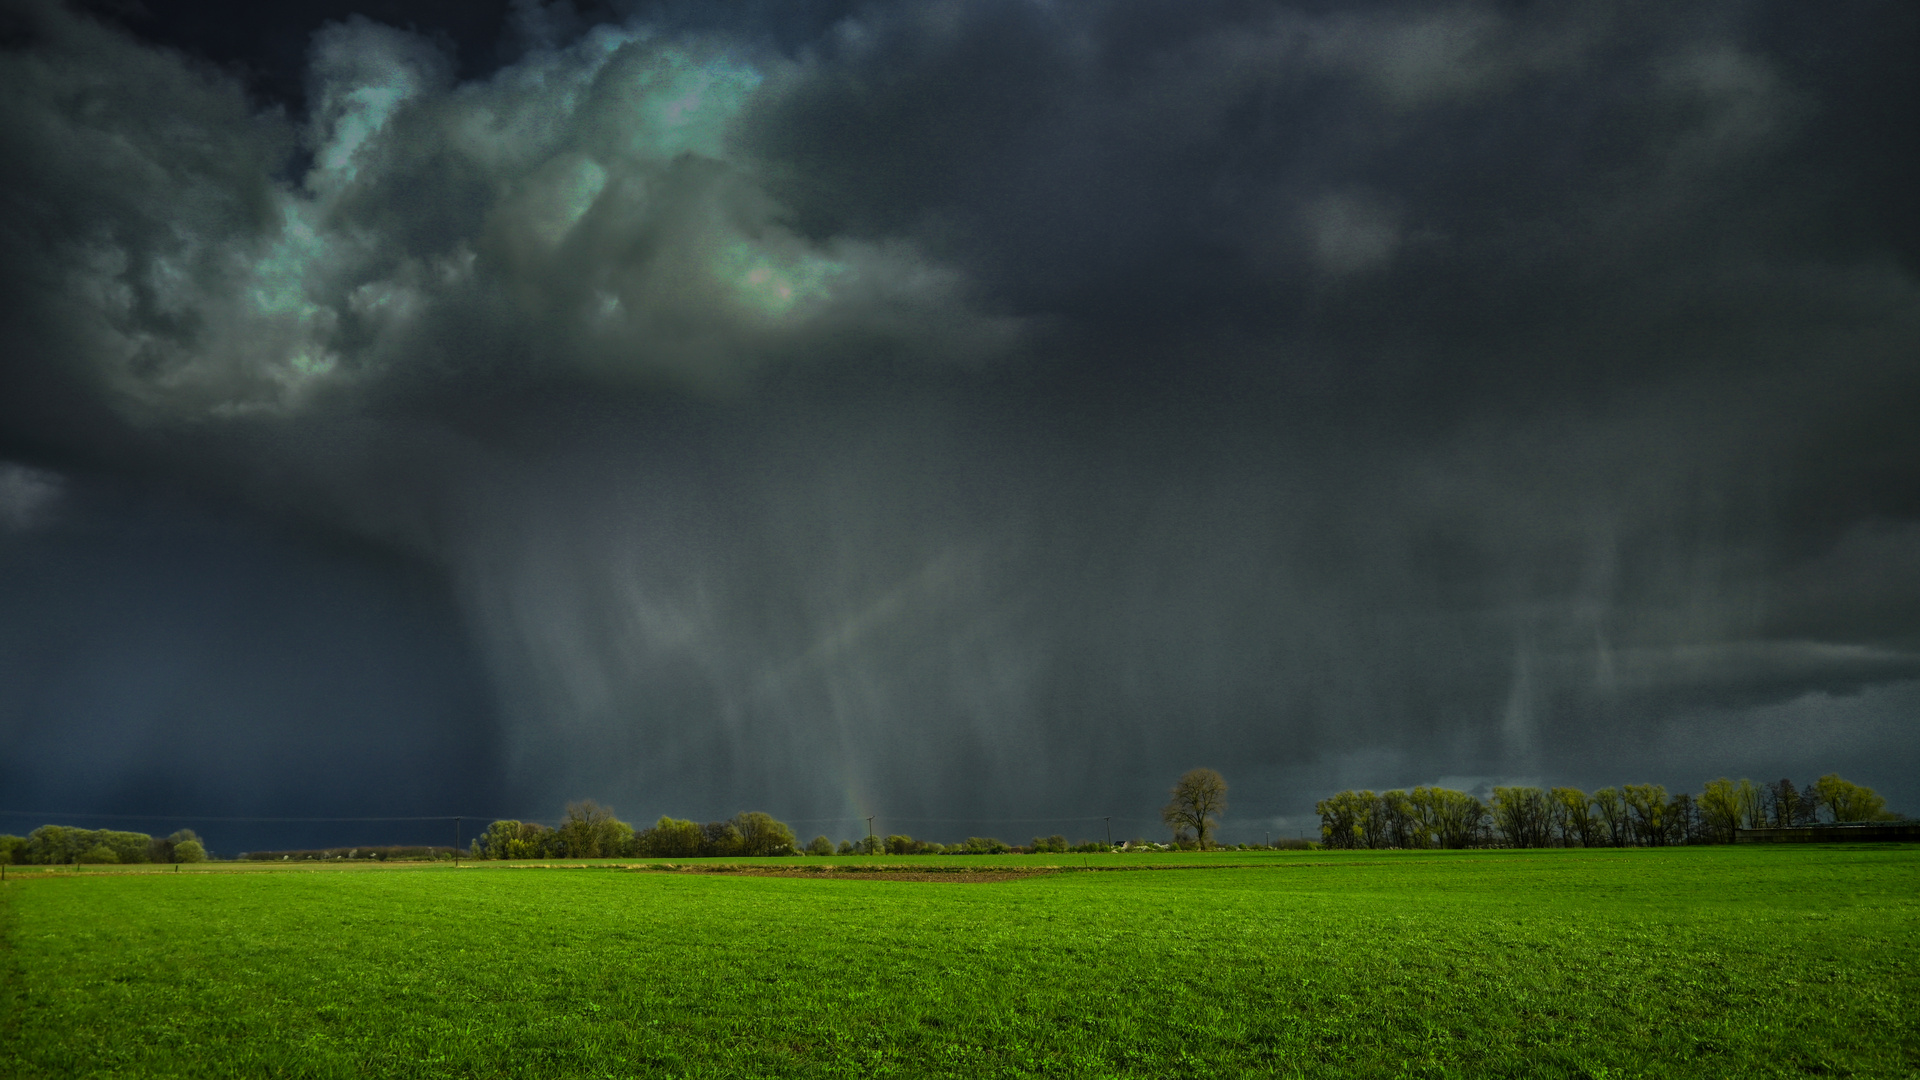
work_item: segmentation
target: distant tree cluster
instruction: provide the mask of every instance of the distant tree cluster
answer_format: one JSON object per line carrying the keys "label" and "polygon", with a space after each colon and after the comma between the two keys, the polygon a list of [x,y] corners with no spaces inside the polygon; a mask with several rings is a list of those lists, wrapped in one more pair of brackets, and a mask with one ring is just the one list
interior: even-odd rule
{"label": "distant tree cluster", "polygon": [[802,846],[789,826],[762,812],[745,812],[728,819],[704,824],[663,816],[651,827],[636,831],[607,808],[590,801],[568,804],[566,820],[557,827],[514,820],[497,820],[471,844],[470,853],[475,859],[749,857],[795,855],[962,855],[1024,853],[1074,853],[1119,850],[1097,841],[1070,842],[1063,834],[1034,838],[1028,846],[1012,845],[994,837],[971,837],[953,844],[923,841],[901,833],[835,841],[821,834]]}
{"label": "distant tree cluster", "polygon": [[34,830],[26,837],[0,834],[0,862],[18,865],[177,863],[198,863],[209,857],[202,843],[191,829],[183,829],[160,839],[144,833],[109,830],[94,830],[48,824]]}
{"label": "distant tree cluster", "polygon": [[744,812],[726,820],[703,824],[662,816],[652,827],[638,831],[618,819],[611,809],[587,800],[568,804],[566,818],[558,828],[514,820],[494,821],[483,835],[472,842],[471,853],[475,858],[501,859],[657,857],[670,858],[794,855],[800,853],[792,828],[763,812]]}
{"label": "distant tree cluster", "polygon": [[1785,778],[1768,786],[1722,778],[1709,782],[1699,795],[1669,794],[1662,785],[1630,784],[1588,793],[1572,788],[1494,787],[1489,799],[1434,786],[1383,792],[1347,790],[1318,802],[1323,846],[1333,849],[1652,846],[1731,842],[1737,829],[1894,820],[1883,799],[1870,789],[1829,774],[1801,789]]}
{"label": "distant tree cluster", "polygon": [[917,840],[910,836],[895,834],[884,837],[842,842],[836,849],[826,837],[817,837],[808,847],[808,854],[868,854],[913,855],[920,854],[959,855],[1104,852],[1111,849],[1106,844],[1094,841],[1069,842],[1064,835],[1057,834],[1046,837],[1035,837],[1026,846],[1010,844],[996,838],[971,837],[953,844]]}
{"label": "distant tree cluster", "polygon": [[321,849],[297,849],[243,852],[237,859],[248,861],[411,861],[451,860],[457,849],[447,846],[417,845],[377,846],[341,847]]}

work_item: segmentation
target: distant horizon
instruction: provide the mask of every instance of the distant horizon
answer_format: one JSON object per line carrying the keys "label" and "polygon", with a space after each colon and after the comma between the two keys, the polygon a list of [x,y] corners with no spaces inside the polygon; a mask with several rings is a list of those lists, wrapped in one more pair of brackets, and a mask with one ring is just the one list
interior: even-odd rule
{"label": "distant horizon", "polygon": [[[526,815],[408,815],[356,817],[269,817],[145,814],[47,814],[0,809],[0,834],[22,835],[40,825],[71,825],[89,828],[108,828],[112,823],[163,822],[178,828],[226,825],[317,826],[356,823],[398,825],[405,831],[380,841],[331,839],[290,844],[281,843],[221,844],[208,850],[216,857],[235,857],[235,853],[399,846],[450,847],[447,835],[436,840],[413,828],[431,822],[438,826],[463,825],[462,849],[494,821],[524,821],[555,827],[565,819],[564,806],[560,814],[545,817]],[[875,814],[871,816],[875,836],[903,833],[923,841],[955,843],[972,836],[993,837],[1017,846],[1027,843],[1026,831],[1036,835],[1065,834],[1072,843],[1103,840],[1107,823],[1151,824],[1149,830],[1115,827],[1113,843],[1141,840],[1163,843],[1159,836],[1172,832],[1158,817],[1105,816],[986,818],[909,818]],[[1221,823],[1220,842],[1227,845],[1267,842],[1276,837],[1319,840],[1322,820],[1317,813],[1310,818],[1226,816]],[[828,835],[833,841],[856,840],[866,835],[868,817],[791,818],[766,810],[798,833]],[[676,816],[671,811],[623,819],[640,828],[651,824],[661,816]],[[828,823],[859,825],[857,832],[838,834],[818,826]],[[952,836],[923,829],[927,825],[960,825]],[[17,832],[7,822],[46,818]],[[1483,799],[1494,784],[1463,790]],[[731,814],[692,816],[693,820],[722,820]],[[1911,812],[1892,804],[1888,809],[1910,820]],[[267,834],[257,830],[236,830],[235,834],[259,837]],[[1810,776],[1795,782],[1803,787],[1818,778]],[[1377,791],[1404,790],[1423,785],[1407,785],[1404,789],[1368,788]],[[1669,789],[1670,794],[1692,793],[1693,789]],[[1330,791],[1319,794],[1321,799],[1336,793]],[[1007,826],[1016,824],[1023,828],[1009,831]],[[214,837],[202,836],[211,846]],[[607,806],[618,816],[620,808]],[[922,828],[919,833],[901,827]]]}

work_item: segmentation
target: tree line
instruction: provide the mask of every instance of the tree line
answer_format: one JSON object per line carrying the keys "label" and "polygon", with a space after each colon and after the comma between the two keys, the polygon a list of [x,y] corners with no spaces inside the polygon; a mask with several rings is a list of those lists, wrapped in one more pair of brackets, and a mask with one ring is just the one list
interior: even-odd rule
{"label": "tree line", "polygon": [[565,818],[558,827],[509,819],[495,821],[470,845],[470,856],[479,859],[742,856],[790,855],[799,852],[792,828],[762,812],[744,812],[725,820],[703,824],[663,816],[651,827],[638,831],[592,799],[568,804]]}
{"label": "tree line", "polygon": [[32,831],[27,837],[0,834],[0,863],[25,865],[176,863],[196,863],[208,859],[205,847],[192,829],[182,829],[159,839],[144,833],[46,825]]}
{"label": "tree line", "polygon": [[1382,792],[1346,790],[1317,803],[1323,845],[1335,849],[1514,847],[1518,848],[1654,846],[1732,842],[1736,829],[1781,828],[1816,824],[1899,820],[1873,790],[1830,773],[1801,788],[1786,778],[1770,785],[1720,778],[1707,783],[1700,794],[1670,794],[1657,783],[1602,788],[1590,794],[1574,788],[1494,787],[1488,799],[1436,786]]}
{"label": "tree line", "polygon": [[400,845],[340,847],[317,849],[283,849],[243,852],[236,857],[237,861],[422,861],[452,860],[458,852],[456,848],[443,845]]}
{"label": "tree line", "polygon": [[954,845],[923,841],[901,833],[835,842],[823,834],[802,845],[789,825],[761,812],[744,812],[725,820],[702,823],[662,816],[653,826],[638,830],[618,819],[612,810],[589,799],[567,805],[565,819],[557,826],[511,819],[494,821],[470,846],[469,855],[476,859],[752,857],[790,855],[870,855],[1048,853],[1111,851],[1110,845],[1090,840],[1071,844],[1064,835],[1034,837],[1029,845],[1014,845],[995,838],[971,837]]}

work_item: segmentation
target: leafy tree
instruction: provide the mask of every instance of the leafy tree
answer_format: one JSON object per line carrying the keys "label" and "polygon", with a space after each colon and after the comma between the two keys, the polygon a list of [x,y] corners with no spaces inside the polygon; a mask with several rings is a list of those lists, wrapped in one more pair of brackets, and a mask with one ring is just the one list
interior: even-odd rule
{"label": "leafy tree", "polygon": [[190,841],[199,842],[199,837],[192,829],[181,829],[168,836],[148,839],[145,861],[164,864],[179,861],[176,856],[177,845]]}
{"label": "leafy tree", "polygon": [[797,841],[790,827],[767,814],[755,811],[738,814],[729,823],[740,838],[733,854],[754,857],[789,855],[796,853]]}
{"label": "leafy tree", "polygon": [[710,857],[732,857],[740,855],[744,838],[736,824],[731,820],[706,823],[702,828],[702,842],[699,854]]}
{"label": "leafy tree", "polygon": [[1049,837],[1034,837],[1030,845],[1030,851],[1037,853],[1066,853],[1070,847],[1064,836],[1057,834]]}
{"label": "leafy tree", "polygon": [[1330,849],[1347,850],[1363,847],[1365,840],[1364,822],[1373,809],[1369,792],[1365,798],[1361,793],[1347,790],[1319,801],[1315,807],[1321,819],[1322,843]]}
{"label": "leafy tree", "polygon": [[1410,846],[1419,849],[1427,849],[1442,841],[1442,824],[1445,804],[1449,803],[1449,797],[1441,794],[1445,789],[1426,786],[1419,786],[1412,789],[1407,796],[1407,806],[1411,819],[1408,829]]}
{"label": "leafy tree", "polygon": [[1407,792],[1391,791],[1379,796],[1370,791],[1342,791],[1315,804],[1322,821],[1322,845],[1334,849],[1400,846],[1425,849],[1437,843],[1443,847],[1464,848],[1480,842],[1488,809],[1479,799],[1467,793],[1425,786]]}
{"label": "leafy tree", "polygon": [[1390,847],[1404,849],[1426,848],[1431,846],[1431,839],[1422,817],[1417,811],[1412,797],[1404,790],[1390,790],[1378,796],[1372,811],[1379,819],[1378,832]]}
{"label": "leafy tree", "polygon": [[1195,768],[1182,775],[1171,790],[1170,802],[1161,811],[1163,822],[1176,831],[1191,830],[1202,850],[1210,846],[1209,833],[1217,824],[1226,807],[1227,784],[1219,773],[1209,768]]}
{"label": "leafy tree", "polygon": [[565,857],[574,858],[616,857],[627,853],[633,832],[630,826],[618,820],[611,809],[589,799],[567,804],[565,819],[558,830]]}
{"label": "leafy tree", "polygon": [[1452,849],[1468,848],[1480,841],[1488,809],[1480,799],[1468,793],[1439,788],[1430,788],[1430,798],[1436,825],[1436,832],[1442,846]]}
{"label": "leafy tree", "polygon": [[1491,814],[1494,825],[1511,847],[1522,848],[1546,847],[1551,839],[1552,805],[1543,791],[1536,787],[1494,787]]}
{"label": "leafy tree", "polygon": [[1575,837],[1583,847],[1593,847],[1598,836],[1597,823],[1593,815],[1591,801],[1583,791],[1568,787],[1555,787],[1547,794],[1553,805],[1554,821],[1559,830],[1563,846],[1571,846]]}
{"label": "leafy tree", "polygon": [[1011,851],[1011,847],[1003,842],[995,838],[968,837],[962,846],[960,853],[971,854],[1004,854]]}
{"label": "leafy tree", "polygon": [[152,836],[144,833],[109,830],[100,830],[96,832],[98,842],[103,843],[114,851],[117,859],[123,863],[145,863],[151,861]]}
{"label": "leafy tree", "polygon": [[1361,843],[1366,849],[1384,849],[1390,845],[1388,822],[1381,797],[1369,790],[1355,792],[1357,800],[1364,805],[1364,813],[1360,819]]}
{"label": "leafy tree", "polygon": [[1837,775],[1830,773],[1819,778],[1814,785],[1820,803],[1826,807],[1836,823],[1898,820],[1898,816],[1887,811],[1885,799],[1869,788],[1846,781]]}
{"label": "leafy tree", "polygon": [[501,860],[545,858],[564,854],[559,850],[561,842],[560,834],[539,823],[506,819],[493,822],[483,834],[475,839],[472,849],[475,857]]}
{"label": "leafy tree", "polygon": [[1630,837],[1628,811],[1620,791],[1611,787],[1598,789],[1593,795],[1593,804],[1605,829],[1608,842],[1611,846],[1625,846]]}
{"label": "leafy tree", "polygon": [[173,844],[173,861],[181,863],[197,863],[205,861],[207,857],[206,851],[198,839],[189,839]]}
{"label": "leafy tree", "polygon": [[27,843],[26,838],[8,834],[0,835],[0,863],[11,864],[24,863]]}
{"label": "leafy tree", "polygon": [[61,864],[83,861],[82,854],[98,862],[96,848],[101,848],[113,856],[111,862],[140,863],[150,861],[153,841],[149,834],[108,830],[92,830],[53,825],[46,825],[36,829],[26,838],[23,862],[38,864]]}
{"label": "leafy tree", "polygon": [[806,849],[808,854],[819,856],[828,856],[835,853],[835,847],[832,841],[825,835],[818,835],[808,844]]}
{"label": "leafy tree", "polygon": [[473,840],[470,850],[476,858],[501,859],[520,857],[509,849],[519,838],[523,823],[512,819],[501,819],[491,823],[484,832]]}
{"label": "leafy tree", "polygon": [[45,825],[31,831],[26,839],[26,857],[23,862],[42,865],[71,863],[82,848],[78,844],[77,834],[84,831],[56,825]]}
{"label": "leafy tree", "polygon": [[1740,817],[1743,827],[1750,829],[1765,828],[1766,818],[1764,807],[1764,796],[1762,790],[1749,779],[1743,778],[1736,787],[1736,797],[1740,811]]}
{"label": "leafy tree", "polygon": [[77,855],[74,861],[81,864],[112,864],[121,862],[119,857],[111,847],[104,843],[97,843]]}
{"label": "leafy tree", "polygon": [[837,853],[841,855],[850,855],[856,853],[856,845],[850,840],[842,840],[838,846]]}
{"label": "leafy tree", "polygon": [[1622,786],[1621,795],[1629,813],[1629,826],[1634,837],[1641,844],[1656,846],[1664,843],[1667,836],[1665,813],[1668,800],[1666,791],[1662,785],[1640,784],[1630,784]]}
{"label": "leafy tree", "polygon": [[1739,789],[1730,779],[1723,777],[1706,783],[1698,801],[1703,831],[1718,842],[1732,842],[1735,830],[1741,825],[1742,811]]}
{"label": "leafy tree", "polygon": [[1665,813],[1668,843],[1677,844],[1695,843],[1699,841],[1698,816],[1693,797],[1685,792],[1674,795],[1669,801]]}
{"label": "leafy tree", "polygon": [[654,825],[636,837],[636,845],[641,855],[665,858],[691,858],[701,854],[704,837],[702,827],[695,822],[662,816]]}

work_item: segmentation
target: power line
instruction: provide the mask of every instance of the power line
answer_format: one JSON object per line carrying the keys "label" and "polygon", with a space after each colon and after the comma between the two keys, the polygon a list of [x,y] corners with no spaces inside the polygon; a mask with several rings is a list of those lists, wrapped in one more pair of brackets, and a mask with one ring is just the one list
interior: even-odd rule
{"label": "power line", "polygon": [[[543,822],[548,819],[508,815],[453,814],[397,816],[258,816],[68,812],[9,810],[0,809],[0,816],[7,817],[164,821],[181,821],[239,823],[368,823],[391,822],[443,822],[461,819]],[[1120,816],[984,818],[974,817],[937,818],[909,817],[875,814],[874,818],[887,823],[920,825],[933,824],[1001,825],[1041,823],[1056,824],[1102,822],[1111,820],[1159,823],[1159,818]],[[866,814],[835,817],[778,819],[790,824],[811,824],[861,822],[868,820]]]}
{"label": "power line", "polygon": [[[875,818],[883,822],[911,824],[972,824],[1073,823],[1103,821],[1108,819],[1103,816],[1079,817],[1034,817],[994,819],[973,817],[947,818],[898,817],[884,814],[875,814]],[[865,815],[843,817],[802,819],[780,819],[789,823],[808,823],[866,821]],[[1115,816],[1115,820],[1147,821],[1156,819]]]}
{"label": "power line", "polygon": [[[449,821],[461,818],[487,818],[487,815],[373,816],[337,817],[251,816],[225,816],[182,814],[143,814],[87,813],[0,810],[0,816],[82,819],[186,821],[234,823],[352,823],[385,822]],[[489,820],[530,820],[498,817]]]}

